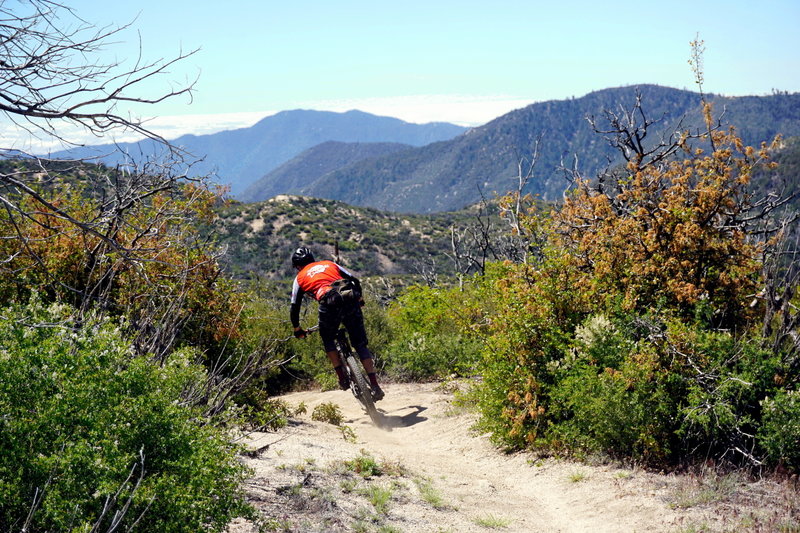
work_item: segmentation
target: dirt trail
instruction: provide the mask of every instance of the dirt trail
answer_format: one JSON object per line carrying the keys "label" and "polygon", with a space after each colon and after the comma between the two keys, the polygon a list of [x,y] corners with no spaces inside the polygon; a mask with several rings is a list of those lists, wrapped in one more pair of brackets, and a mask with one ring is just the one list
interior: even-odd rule
{"label": "dirt trail", "polygon": [[[527,454],[506,455],[491,446],[487,438],[469,431],[473,420],[470,414],[455,411],[449,403],[450,396],[431,384],[386,385],[387,396],[378,404],[384,427],[375,428],[349,392],[299,392],[283,397],[291,406],[305,403],[309,411],[298,421],[277,433],[256,434],[250,444],[255,449],[269,445],[258,457],[247,459],[256,472],[248,488],[251,499],[266,516],[276,516],[275,529],[286,531],[401,531],[438,532],[487,531],[491,528],[511,532],[634,532],[675,531],[696,523],[702,517],[671,509],[668,500],[672,491],[669,478],[640,471],[551,460],[540,461]],[[392,501],[384,514],[369,519],[363,492],[342,490],[344,485],[340,464],[359,455],[362,449],[383,462],[403,466],[405,474],[395,481]],[[309,419],[314,408],[325,401],[340,405],[346,424],[355,432],[355,442],[348,442],[339,427]],[[421,494],[419,480],[426,480],[443,501],[434,506]],[[231,529],[232,533],[251,531],[253,527],[242,522]]]}

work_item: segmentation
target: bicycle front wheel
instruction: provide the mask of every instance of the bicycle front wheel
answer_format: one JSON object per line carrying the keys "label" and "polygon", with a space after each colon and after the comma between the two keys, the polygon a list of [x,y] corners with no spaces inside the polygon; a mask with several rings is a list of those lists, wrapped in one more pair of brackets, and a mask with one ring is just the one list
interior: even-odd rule
{"label": "bicycle front wheel", "polygon": [[363,371],[359,363],[352,354],[348,354],[345,359],[345,362],[350,371],[351,385],[355,396],[366,410],[372,421],[376,425],[380,426],[380,416],[374,404],[371,393],[371,388]]}

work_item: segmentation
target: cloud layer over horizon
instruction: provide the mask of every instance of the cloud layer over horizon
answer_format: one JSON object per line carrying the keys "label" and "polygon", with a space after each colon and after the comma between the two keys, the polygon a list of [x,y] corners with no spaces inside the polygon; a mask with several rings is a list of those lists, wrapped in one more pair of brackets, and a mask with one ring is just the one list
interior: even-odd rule
{"label": "cloud layer over horizon", "polygon": [[[475,127],[486,123],[512,110],[524,107],[534,102],[504,96],[486,97],[431,95],[420,95],[393,98],[389,97],[362,99],[332,100],[309,102],[299,105],[297,109],[343,112],[355,109],[372,114],[397,118],[412,123],[447,122],[468,127]],[[147,128],[168,140],[173,140],[188,134],[199,136],[223,131],[249,127],[281,110],[268,111],[210,114],[192,114],[155,117],[144,122]],[[0,121],[0,148],[40,154],[49,151],[58,151],[69,147],[57,139],[48,137],[42,132],[31,132],[7,120]],[[59,129],[60,135],[74,144],[96,145],[138,141],[142,137],[132,132],[118,131],[105,137],[96,137],[74,126],[64,125]]]}

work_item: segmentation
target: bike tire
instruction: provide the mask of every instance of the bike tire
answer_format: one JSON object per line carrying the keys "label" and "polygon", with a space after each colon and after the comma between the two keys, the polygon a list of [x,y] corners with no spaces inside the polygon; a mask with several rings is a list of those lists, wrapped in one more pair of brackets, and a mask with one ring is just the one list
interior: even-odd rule
{"label": "bike tire", "polygon": [[349,369],[351,381],[351,389],[358,400],[366,410],[372,421],[375,425],[380,426],[381,420],[380,415],[375,406],[371,393],[371,388],[361,368],[359,363],[352,354],[347,354],[345,358],[345,363]]}

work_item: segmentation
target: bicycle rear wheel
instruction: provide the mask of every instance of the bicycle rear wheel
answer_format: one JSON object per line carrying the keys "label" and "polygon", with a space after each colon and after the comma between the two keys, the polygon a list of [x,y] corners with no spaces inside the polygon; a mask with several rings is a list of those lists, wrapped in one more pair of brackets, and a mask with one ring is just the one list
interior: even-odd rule
{"label": "bicycle rear wheel", "polygon": [[363,372],[359,363],[352,354],[347,354],[345,358],[345,363],[349,369],[351,381],[351,388],[355,396],[366,410],[372,421],[376,425],[380,426],[381,419],[372,399],[371,388]]}

